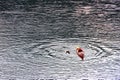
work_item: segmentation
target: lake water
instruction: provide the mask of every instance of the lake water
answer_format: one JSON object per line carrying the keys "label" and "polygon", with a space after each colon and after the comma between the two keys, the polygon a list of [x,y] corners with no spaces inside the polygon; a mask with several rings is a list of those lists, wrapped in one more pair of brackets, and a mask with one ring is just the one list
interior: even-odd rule
{"label": "lake water", "polygon": [[[74,0],[68,0],[64,1],[56,0],[49,1],[45,0],[28,0],[24,1],[24,0],[19,1],[11,0],[0,0],[0,80],[120,80],[120,0],[85,0],[87,1],[81,0],[82,1]],[[83,61],[78,57],[75,50],[78,45],[84,50],[85,54],[85,60]],[[66,49],[70,51],[70,55],[65,53]]]}

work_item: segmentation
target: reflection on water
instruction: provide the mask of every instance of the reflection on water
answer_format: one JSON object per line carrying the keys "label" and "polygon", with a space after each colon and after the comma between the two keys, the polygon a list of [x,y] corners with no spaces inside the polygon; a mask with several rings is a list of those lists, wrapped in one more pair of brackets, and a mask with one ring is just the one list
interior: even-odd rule
{"label": "reflection on water", "polygon": [[[59,1],[53,0],[52,2],[47,0],[43,1],[34,0],[20,1],[16,1],[12,0],[4,1],[1,0],[0,3],[0,63],[1,67],[0,72],[0,79],[4,80],[11,79],[29,80],[32,79],[64,79],[62,80],[69,79],[67,80],[85,79],[96,80],[94,79],[112,80],[116,80],[120,79],[120,62],[119,64],[120,58],[120,31],[119,33],[120,27],[120,12],[119,14],[120,9],[119,0],[109,0],[111,1],[103,0],[97,1],[92,0],[82,1],[75,1],[71,0],[67,1]],[[83,61],[76,55],[75,48],[79,46],[84,49],[85,55],[85,60]],[[65,54],[66,49],[70,51],[70,54]]]}

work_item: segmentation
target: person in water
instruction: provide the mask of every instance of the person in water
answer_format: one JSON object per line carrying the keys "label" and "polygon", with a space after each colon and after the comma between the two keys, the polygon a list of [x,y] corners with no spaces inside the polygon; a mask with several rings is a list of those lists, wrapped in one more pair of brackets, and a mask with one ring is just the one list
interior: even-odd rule
{"label": "person in water", "polygon": [[67,54],[70,54],[70,51],[66,51]]}
{"label": "person in water", "polygon": [[[83,60],[84,60],[84,51],[79,47],[77,47],[76,50],[77,55]],[[69,54],[70,54],[70,51],[67,50],[66,53]]]}

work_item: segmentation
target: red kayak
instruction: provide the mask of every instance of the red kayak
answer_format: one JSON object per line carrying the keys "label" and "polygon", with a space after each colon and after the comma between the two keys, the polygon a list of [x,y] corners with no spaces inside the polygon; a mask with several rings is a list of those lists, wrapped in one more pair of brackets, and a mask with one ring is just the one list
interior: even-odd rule
{"label": "red kayak", "polygon": [[79,46],[77,49],[76,47],[76,52],[79,57],[83,60],[84,60],[84,52]]}

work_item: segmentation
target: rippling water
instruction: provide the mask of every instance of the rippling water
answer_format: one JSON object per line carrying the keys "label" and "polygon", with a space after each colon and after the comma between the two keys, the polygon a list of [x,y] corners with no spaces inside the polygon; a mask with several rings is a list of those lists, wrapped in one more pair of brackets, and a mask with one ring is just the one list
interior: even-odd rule
{"label": "rippling water", "polygon": [[[119,0],[109,0],[111,1],[103,0],[99,1],[95,0],[79,1],[71,0],[63,1],[59,1],[53,0],[52,2],[47,0],[43,1],[34,0],[23,1],[25,0],[19,1],[10,0],[6,1],[0,0],[0,79],[3,80],[39,80],[43,79],[48,80],[78,80],[76,79],[84,80],[82,79],[89,80],[119,80],[120,78],[120,20],[120,9]],[[83,62],[76,54],[75,47],[79,46],[84,49],[85,55],[85,59]],[[70,51],[70,55],[65,53],[66,49]]]}

